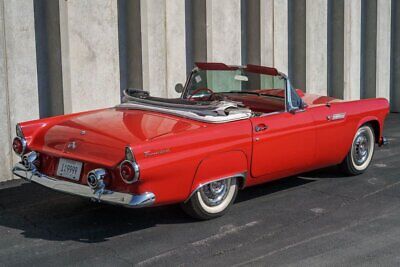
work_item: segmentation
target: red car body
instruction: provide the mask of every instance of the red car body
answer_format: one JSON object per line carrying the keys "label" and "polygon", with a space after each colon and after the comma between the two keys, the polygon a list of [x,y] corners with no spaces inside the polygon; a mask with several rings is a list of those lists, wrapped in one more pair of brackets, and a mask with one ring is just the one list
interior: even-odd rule
{"label": "red car body", "polygon": [[[141,195],[152,192],[152,200],[136,206],[153,205],[162,205],[186,201],[202,185],[228,177],[240,177],[240,184],[242,188],[259,184],[296,174],[341,163],[346,156],[352,145],[353,138],[358,128],[366,122],[373,126],[377,144],[383,144],[383,127],[385,118],[389,110],[388,100],[382,98],[347,101],[338,100],[330,97],[305,94],[300,89],[296,92],[306,104],[304,110],[297,112],[284,111],[267,113],[261,116],[256,116],[224,123],[210,123],[162,112],[118,107],[97,110],[19,123],[19,130],[26,141],[26,153],[33,151],[38,153],[37,171],[44,177],[50,177],[55,180],[87,186],[89,171],[100,168],[107,170],[106,189],[113,192]],[[126,146],[132,148],[135,160],[140,168],[140,178],[136,183],[126,184],[121,177],[120,163],[124,161]],[[57,167],[60,158],[70,159],[84,163],[78,181],[57,176]],[[274,105],[274,100],[266,100],[253,95],[235,95],[231,98],[252,106],[255,111]],[[284,95],[284,90],[270,90],[268,94]],[[22,175],[16,168],[13,173],[28,180],[27,175]],[[205,64],[202,68],[211,68],[214,66]],[[57,190],[68,192],[60,188],[52,187]],[[271,101],[268,105],[264,101]]]}

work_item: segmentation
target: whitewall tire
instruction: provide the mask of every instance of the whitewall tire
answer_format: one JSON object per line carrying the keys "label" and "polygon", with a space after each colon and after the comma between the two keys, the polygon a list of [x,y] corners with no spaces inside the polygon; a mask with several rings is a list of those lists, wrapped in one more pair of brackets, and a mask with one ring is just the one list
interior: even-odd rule
{"label": "whitewall tire", "polygon": [[354,136],[351,148],[342,164],[341,164],[344,171],[348,174],[353,175],[357,175],[363,173],[369,166],[372,160],[375,148],[375,138],[374,131],[370,125],[366,124],[359,128]]}
{"label": "whitewall tire", "polygon": [[238,190],[238,178],[226,178],[228,179],[221,180],[206,184],[201,187],[193,194],[189,200],[182,204],[182,207],[185,212],[192,217],[199,219],[205,220],[210,219],[221,216],[226,212],[234,201],[236,197]]}

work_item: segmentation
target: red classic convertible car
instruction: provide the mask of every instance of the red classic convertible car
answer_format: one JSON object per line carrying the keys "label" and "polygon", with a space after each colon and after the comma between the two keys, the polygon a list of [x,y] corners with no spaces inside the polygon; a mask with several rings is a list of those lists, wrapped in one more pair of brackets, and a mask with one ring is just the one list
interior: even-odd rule
{"label": "red classic convertible car", "polygon": [[343,170],[350,175],[362,174],[370,165],[376,144],[381,145],[386,143],[383,133],[383,124],[389,108],[388,101],[382,98],[347,101],[304,93],[292,87],[288,78],[274,68],[253,65],[241,66],[230,66],[220,63],[197,63],[185,85],[177,85],[175,90],[181,94],[181,98],[169,99],[154,97],[142,90],[126,89],[123,104],[110,108],[60,116],[21,123],[16,126],[16,137],[13,141],[13,149],[22,159],[13,169],[13,173],[17,176],[52,189],[114,204],[135,207],[181,203],[183,208],[189,215],[202,219],[210,219],[224,214],[235,199],[239,189],[327,166],[340,164]]}

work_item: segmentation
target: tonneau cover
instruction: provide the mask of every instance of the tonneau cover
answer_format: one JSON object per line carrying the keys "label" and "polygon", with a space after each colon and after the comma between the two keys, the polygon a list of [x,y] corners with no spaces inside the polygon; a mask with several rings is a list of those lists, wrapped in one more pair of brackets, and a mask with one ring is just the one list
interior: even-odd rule
{"label": "tonneau cover", "polygon": [[239,102],[231,101],[213,101],[209,102],[203,101],[192,101],[181,99],[172,99],[153,97],[150,96],[143,91],[137,94],[128,93],[125,89],[123,103],[115,107],[118,108],[124,108],[145,110],[170,114],[195,120],[204,122],[215,123],[222,123],[250,118],[252,114],[251,110],[246,107]]}

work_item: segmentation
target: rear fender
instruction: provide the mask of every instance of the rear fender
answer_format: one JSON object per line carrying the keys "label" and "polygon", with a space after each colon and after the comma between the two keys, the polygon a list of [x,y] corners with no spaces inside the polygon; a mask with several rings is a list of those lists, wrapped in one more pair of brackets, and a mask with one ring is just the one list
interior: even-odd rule
{"label": "rear fender", "polygon": [[190,192],[190,196],[199,189],[203,185],[211,182],[223,179],[233,177],[241,177],[241,187],[244,187],[247,171],[248,161],[246,156],[244,152],[240,151],[230,151],[221,153],[208,157],[201,161],[199,165],[195,174]]}
{"label": "rear fender", "polygon": [[[378,123],[379,127],[378,136],[375,136],[376,140],[380,140],[383,130],[383,125],[378,118],[379,117],[373,116],[365,116],[367,117],[363,117],[359,122],[357,126],[356,131],[363,125],[367,123],[372,121],[376,121]],[[376,129],[373,129],[375,132],[376,135]]]}

